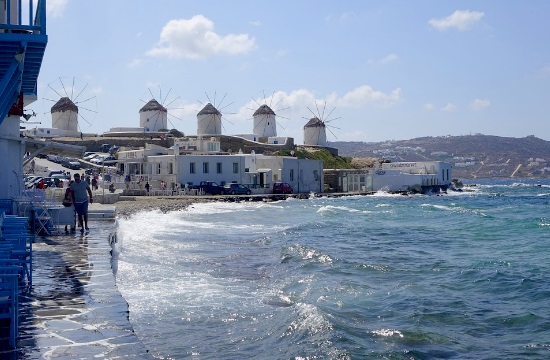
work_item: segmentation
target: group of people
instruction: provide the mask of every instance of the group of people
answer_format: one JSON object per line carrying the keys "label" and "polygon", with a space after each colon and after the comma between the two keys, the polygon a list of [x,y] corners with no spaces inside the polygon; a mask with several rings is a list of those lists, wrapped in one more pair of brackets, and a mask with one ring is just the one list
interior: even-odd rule
{"label": "group of people", "polygon": [[[76,173],[70,183],[65,192],[65,196],[63,202],[64,206],[74,206],[78,219],[78,224],[81,233],[89,230],[88,225],[88,204],[93,202],[92,190],[87,181],[81,178],[80,174]],[[66,232],[68,230],[66,226],[65,228]]]}

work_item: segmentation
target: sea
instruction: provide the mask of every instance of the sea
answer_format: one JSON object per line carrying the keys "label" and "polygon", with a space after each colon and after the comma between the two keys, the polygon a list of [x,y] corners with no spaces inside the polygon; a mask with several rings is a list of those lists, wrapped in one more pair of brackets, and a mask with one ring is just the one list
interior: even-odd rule
{"label": "sea", "polygon": [[336,197],[311,196],[307,199],[261,202],[248,201],[198,203],[175,212],[144,211],[119,220],[114,260],[117,286],[129,305],[129,318],[136,334],[155,358],[162,359],[550,359],[550,180],[509,180],[478,180],[467,182],[464,191],[437,195],[394,195],[382,192],[373,195]]}

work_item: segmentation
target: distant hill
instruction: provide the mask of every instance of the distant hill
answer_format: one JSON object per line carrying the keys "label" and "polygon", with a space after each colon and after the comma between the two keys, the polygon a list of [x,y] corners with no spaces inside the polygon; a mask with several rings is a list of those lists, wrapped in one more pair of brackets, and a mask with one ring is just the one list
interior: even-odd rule
{"label": "distant hill", "polygon": [[393,140],[375,143],[357,142],[330,142],[329,146],[337,148],[340,156],[347,156],[357,158],[369,158],[374,157],[387,159],[393,161],[428,161],[432,160],[447,161],[454,164],[453,176],[457,178],[466,179],[504,177],[550,177],[550,142],[533,136],[519,138],[503,137],[477,134],[465,136],[426,137],[397,141]]}

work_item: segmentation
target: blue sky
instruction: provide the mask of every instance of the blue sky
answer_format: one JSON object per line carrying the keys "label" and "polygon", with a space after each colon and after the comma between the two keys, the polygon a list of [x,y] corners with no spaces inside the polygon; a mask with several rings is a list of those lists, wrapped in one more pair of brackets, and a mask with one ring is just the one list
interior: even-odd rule
{"label": "blue sky", "polygon": [[316,113],[333,126],[329,141],[376,141],[408,139],[424,136],[481,134],[516,137],[533,135],[550,141],[550,60],[549,1],[309,1],[200,1],[166,0],[154,2],[134,0],[104,1],[48,0],[47,32],[49,40],[39,79],[38,100],[28,107],[37,112],[41,126],[51,126],[50,109],[63,83],[68,94],[79,102],[84,120],[80,121],[81,131],[101,133],[114,126],[139,126],[139,109],[153,97],[168,106],[170,125],[189,135],[196,134],[196,114],[210,99],[223,114],[224,134],[252,133],[252,112],[261,104],[269,104],[278,115],[278,135],[294,137],[299,145],[303,140],[303,125]]}

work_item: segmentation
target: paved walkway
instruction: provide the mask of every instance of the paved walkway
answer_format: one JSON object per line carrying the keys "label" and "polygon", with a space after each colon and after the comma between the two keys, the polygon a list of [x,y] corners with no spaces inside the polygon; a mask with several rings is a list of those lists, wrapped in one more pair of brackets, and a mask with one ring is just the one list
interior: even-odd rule
{"label": "paved walkway", "polygon": [[133,331],[128,319],[129,313],[128,305],[117,289],[111,267],[111,249],[108,236],[115,231],[115,221],[90,221],[91,230],[88,235],[75,234],[43,238],[38,236],[33,246],[33,288],[30,293],[21,297],[21,315],[18,345],[18,349],[10,351],[0,351],[0,359],[152,359]]}

